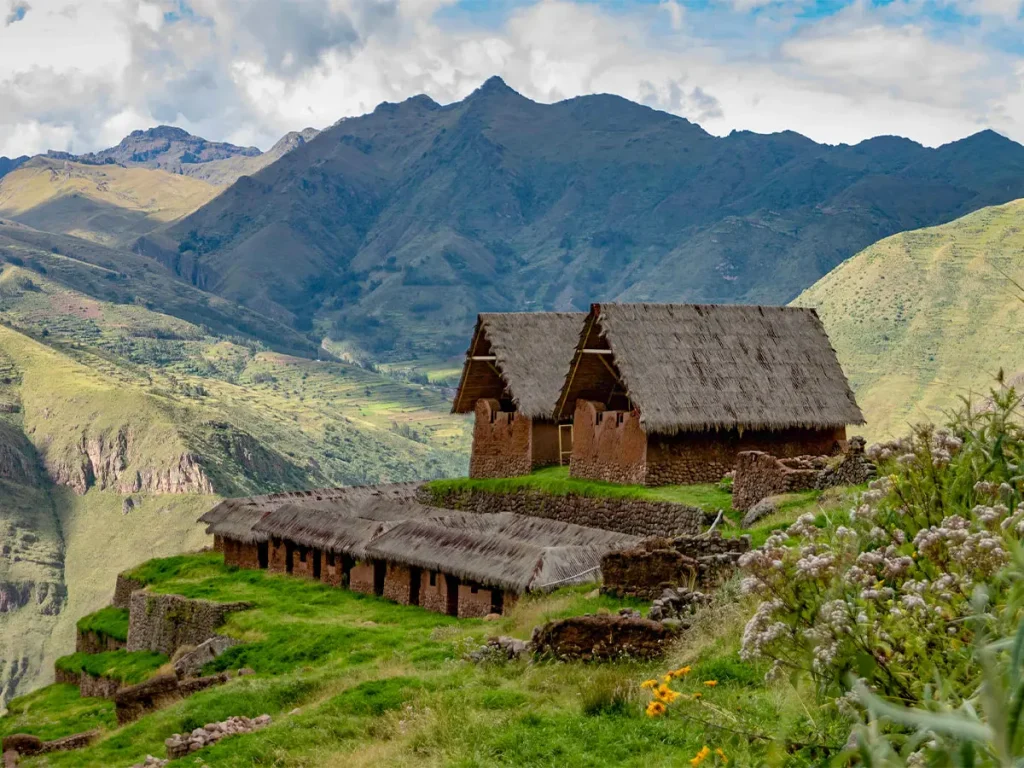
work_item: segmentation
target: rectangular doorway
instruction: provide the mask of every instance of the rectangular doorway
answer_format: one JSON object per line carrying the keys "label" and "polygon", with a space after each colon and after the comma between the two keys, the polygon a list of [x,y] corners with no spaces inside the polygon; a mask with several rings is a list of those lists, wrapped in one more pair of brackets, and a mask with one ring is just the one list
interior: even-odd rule
{"label": "rectangular doorway", "polygon": [[269,562],[269,542],[259,542],[257,545],[258,564],[260,569],[267,569]]}
{"label": "rectangular doorway", "polygon": [[374,594],[377,596],[383,596],[387,565],[386,561],[374,561]]}
{"label": "rectangular doorway", "polygon": [[286,573],[292,574],[294,569],[294,545],[290,542],[285,542],[286,552]]}
{"label": "rectangular doorway", "polygon": [[321,562],[322,554],[320,549],[313,549],[313,578],[316,580],[320,580],[321,576]]}
{"label": "rectangular doorway", "polygon": [[420,606],[421,573],[421,569],[417,567],[410,567],[410,583],[409,604],[415,606]]}
{"label": "rectangular doorway", "polygon": [[445,579],[447,591],[446,608],[447,615],[458,617],[459,588],[459,578],[446,574]]}

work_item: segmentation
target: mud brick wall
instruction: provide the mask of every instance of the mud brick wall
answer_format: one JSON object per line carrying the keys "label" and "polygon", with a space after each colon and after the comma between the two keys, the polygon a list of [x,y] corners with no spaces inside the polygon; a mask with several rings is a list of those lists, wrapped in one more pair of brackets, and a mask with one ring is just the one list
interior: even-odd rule
{"label": "mud brick wall", "polygon": [[711,521],[708,514],[702,509],[681,504],[633,499],[591,497],[573,494],[555,495],[527,488],[511,493],[496,493],[475,489],[462,489],[441,493],[421,487],[416,498],[424,504],[442,508],[481,513],[509,512],[620,532],[642,537],[696,534]]}
{"label": "mud brick wall", "polygon": [[172,656],[177,649],[184,645],[197,645],[215,635],[216,629],[222,625],[230,613],[251,608],[249,603],[217,603],[209,601],[189,599],[178,595],[154,594],[138,590],[131,596],[127,651],[149,650]]}
{"label": "mud brick wall", "polygon": [[335,553],[324,553],[321,574],[321,582],[333,586],[338,587],[342,586],[344,572],[343,567],[343,558],[341,554]]}
{"label": "mud brick wall", "polygon": [[145,583],[139,580],[131,578],[123,574],[118,574],[116,581],[114,596],[112,602],[113,606],[127,610],[130,606],[130,598],[132,593],[145,587]]}
{"label": "mud brick wall", "polygon": [[638,414],[626,411],[607,411],[603,404],[579,399],[576,405],[573,424],[573,450],[570,462],[570,475],[574,477],[628,484],[643,484],[647,473],[648,450],[647,437],[640,424]]}
{"label": "mud brick wall", "polygon": [[224,561],[226,565],[252,569],[260,569],[258,543],[246,543],[231,539],[222,539],[222,550],[224,554]]}
{"label": "mud brick wall", "polygon": [[293,556],[292,554],[293,566],[292,575],[298,577],[312,579],[314,572],[314,562],[316,558],[320,556],[319,551],[302,545],[294,545]]}
{"label": "mud brick wall", "polygon": [[599,616],[587,615],[550,622],[534,631],[533,642],[537,656],[565,660],[602,661],[625,657],[636,659],[653,659],[663,655],[673,635],[662,623],[649,620],[619,616]]}
{"label": "mud brick wall", "polygon": [[354,591],[372,595],[374,592],[374,567],[372,561],[360,561],[351,569],[349,588]]}
{"label": "mud brick wall", "polygon": [[458,589],[458,618],[483,618],[492,612],[492,590],[477,586],[474,593],[474,585],[460,583]]}
{"label": "mud brick wall", "polygon": [[289,545],[285,540],[273,538],[268,542],[268,571],[272,573],[287,573],[287,553]]}
{"label": "mud brick wall", "polygon": [[477,401],[475,409],[475,419],[469,476],[476,478],[508,477],[529,474],[532,470],[532,420],[518,413],[501,411],[497,400],[483,399]]}
{"label": "mud brick wall", "polygon": [[409,567],[400,564],[388,563],[384,583],[383,594],[385,598],[404,605],[410,604],[411,574]]}
{"label": "mud brick wall", "polygon": [[633,548],[609,553],[602,558],[603,591],[622,597],[656,598],[668,587],[687,586],[700,590],[719,586],[735,572],[739,557],[751,548],[750,537],[724,538],[717,531],[708,536],[686,536],[671,538],[652,538]]}

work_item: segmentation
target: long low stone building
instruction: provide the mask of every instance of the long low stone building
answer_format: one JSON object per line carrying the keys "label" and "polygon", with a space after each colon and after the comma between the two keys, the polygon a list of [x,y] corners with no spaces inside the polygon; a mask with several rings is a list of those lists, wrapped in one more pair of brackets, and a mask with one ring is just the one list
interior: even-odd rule
{"label": "long low stone building", "polygon": [[523,593],[548,591],[564,585],[599,581],[601,557],[606,553],[636,545],[641,539],[627,534],[510,513],[471,513],[430,507],[415,501],[416,484],[409,483],[262,496],[224,501],[201,517],[228,565],[289,574],[461,617],[478,617],[503,612]]}

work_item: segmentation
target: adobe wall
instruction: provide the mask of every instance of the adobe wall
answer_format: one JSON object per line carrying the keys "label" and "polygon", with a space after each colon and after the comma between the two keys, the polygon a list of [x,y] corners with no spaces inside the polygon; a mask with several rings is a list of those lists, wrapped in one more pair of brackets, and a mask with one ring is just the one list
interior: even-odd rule
{"label": "adobe wall", "polygon": [[481,587],[476,588],[476,592],[473,591],[473,586],[465,583],[460,583],[458,589],[458,618],[482,618],[491,613],[492,601],[492,590]]}
{"label": "adobe wall", "polygon": [[531,445],[532,455],[532,468],[536,469],[542,467],[560,464],[559,435],[559,427],[555,422],[538,419],[534,419],[532,425]]}
{"label": "adobe wall", "polygon": [[746,451],[763,451],[780,458],[836,453],[845,437],[845,427],[831,430],[790,429],[786,430],[746,430],[742,434],[736,430],[679,433],[672,436],[652,435],[648,445],[645,485],[652,486],[719,482],[725,474],[734,469],[739,453]]}
{"label": "adobe wall", "polygon": [[385,598],[404,605],[410,605],[411,575],[410,568],[405,565],[394,563],[388,563],[384,581],[383,596]]}
{"label": "adobe wall", "polygon": [[469,512],[490,513],[509,512],[609,530],[642,537],[696,534],[714,518],[700,508],[676,503],[633,499],[582,496],[577,494],[555,495],[528,488],[508,493],[493,493],[477,489],[460,489],[442,493],[421,487],[417,493],[417,500],[426,505]]}
{"label": "adobe wall", "polygon": [[435,582],[434,586],[430,584],[431,571],[425,570],[422,574],[420,588],[420,608],[440,613],[447,613],[447,584],[445,574],[433,571]]}
{"label": "adobe wall", "polygon": [[628,484],[643,484],[647,473],[648,457],[648,439],[640,424],[639,415],[628,411],[607,411],[603,404],[591,401],[577,400],[573,424],[573,451],[570,461],[570,476],[580,478]]}
{"label": "adobe wall", "polygon": [[224,554],[225,565],[251,569],[260,569],[257,543],[245,543],[231,539],[222,539],[222,545],[221,550]]}
{"label": "adobe wall", "polygon": [[683,536],[670,539],[660,538],[648,539],[636,547],[609,553],[602,558],[601,565],[603,581],[602,591],[621,597],[656,598],[668,587],[685,586],[699,590],[716,588],[733,575],[740,556],[751,549],[750,535],[726,539],[717,531],[708,536]]}
{"label": "adobe wall", "polygon": [[216,603],[211,601],[191,599],[178,595],[159,594],[137,591],[131,596],[129,627],[126,649],[130,651],[150,650],[170,656],[182,645],[197,645],[213,636],[230,613],[250,608],[250,604],[242,602],[230,603]]}
{"label": "adobe wall", "polygon": [[532,420],[516,412],[501,411],[499,401],[490,399],[479,399],[475,408],[475,419],[469,476],[475,478],[508,477],[529,474],[533,469],[531,442]]}
{"label": "adobe wall", "polygon": [[127,610],[130,608],[130,602],[131,594],[138,590],[144,589],[146,585],[143,581],[131,578],[123,574],[118,574],[116,581],[114,596],[112,602],[112,606]]}
{"label": "adobe wall", "polygon": [[374,595],[374,567],[372,561],[360,561],[353,566],[350,573],[350,579],[349,588],[353,591],[371,595]]}
{"label": "adobe wall", "polygon": [[214,534],[214,543],[213,547],[214,551],[219,552],[224,552],[224,537],[218,534]]}
{"label": "adobe wall", "polygon": [[308,547],[300,545],[295,545],[293,553],[293,568],[292,575],[301,578],[312,579],[314,572],[314,561],[319,551]]}

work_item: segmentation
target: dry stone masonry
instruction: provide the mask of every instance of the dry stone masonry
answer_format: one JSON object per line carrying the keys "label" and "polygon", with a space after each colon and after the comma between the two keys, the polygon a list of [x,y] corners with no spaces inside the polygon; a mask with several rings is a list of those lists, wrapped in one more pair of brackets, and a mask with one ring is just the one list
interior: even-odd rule
{"label": "dry stone masonry", "polygon": [[750,537],[725,538],[717,531],[707,535],[647,539],[637,547],[610,553],[602,557],[603,592],[621,597],[634,597],[652,599],[661,596],[664,590],[681,586],[711,588],[719,585],[731,576],[741,555],[751,548]]}
{"label": "dry stone masonry", "polygon": [[210,723],[201,728],[196,728],[189,734],[176,734],[165,740],[168,759],[177,759],[216,743],[222,739],[230,736],[254,732],[266,727],[271,723],[271,715],[265,714],[252,719],[242,716],[231,717],[222,722]]}
{"label": "dry stone masonry", "polygon": [[585,615],[550,622],[534,630],[532,644],[537,656],[564,661],[580,660],[587,661],[606,661],[620,658],[643,659],[653,659],[663,655],[674,635],[672,629],[664,624],[635,616],[611,615]]}
{"label": "dry stone masonry", "polygon": [[144,591],[137,591],[132,594],[130,600],[130,614],[127,647],[128,651],[150,650],[172,656],[179,647],[187,645],[197,646],[216,635],[215,630],[222,625],[230,613],[250,608],[251,604],[243,602],[221,603],[186,598],[178,595],[155,594]]}
{"label": "dry stone masonry", "polygon": [[520,489],[512,493],[494,493],[474,488],[437,492],[422,486],[417,493],[417,500],[426,505],[479,513],[493,513],[508,512],[619,532],[637,536],[678,536],[698,533],[709,520],[709,514],[700,508],[676,503],[621,498],[591,497],[574,494],[556,495],[533,489]]}

